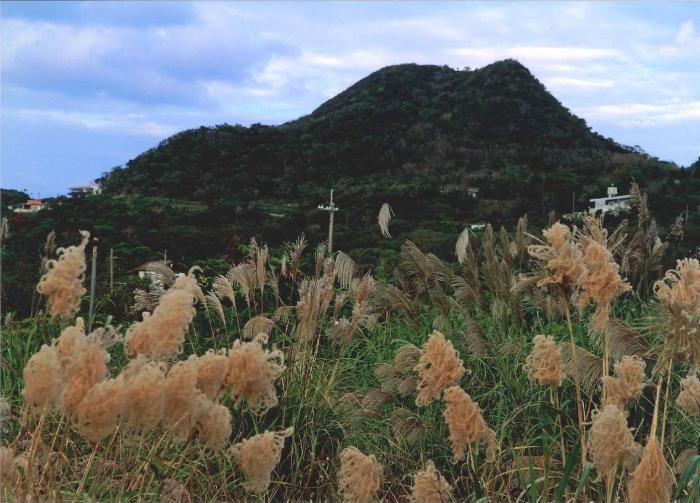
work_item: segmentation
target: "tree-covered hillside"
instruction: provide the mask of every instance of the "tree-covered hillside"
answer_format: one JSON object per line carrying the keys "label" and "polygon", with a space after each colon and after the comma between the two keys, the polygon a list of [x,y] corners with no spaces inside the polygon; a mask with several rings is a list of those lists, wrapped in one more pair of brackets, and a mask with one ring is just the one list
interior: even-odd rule
{"label": "tree-covered hillside", "polygon": [[[378,256],[389,259],[407,238],[423,249],[445,255],[453,250],[455,237],[467,224],[482,222],[510,226],[525,213],[534,227],[546,221],[551,210],[559,214],[571,211],[572,199],[578,211],[587,208],[589,198],[603,196],[608,184],[616,184],[624,194],[635,179],[647,193],[663,232],[682,211],[689,211],[688,243],[698,243],[700,180],[696,169],[682,169],[593,133],[583,120],[574,116],[520,63],[507,59],[476,70],[409,64],[386,67],[367,76],[308,115],[279,126],[233,126],[227,124],[182,131],[101,178],[104,194],[83,200],[59,199],[37,215],[11,219],[12,238],[3,252],[8,263],[26,256],[34,263],[47,232],[56,228],[60,244],[74,241],[76,228],[86,228],[101,239],[104,247],[119,246],[124,269],[167,251],[170,258],[187,265],[203,259],[230,260],[251,235],[274,246],[304,233],[314,245],[326,238],[327,215],[315,208],[327,200],[331,187],[340,210],[336,217],[335,247],[350,252],[359,263],[375,263]],[[377,211],[387,201],[397,214],[391,225],[393,239],[384,239],[377,228]],[[17,265],[18,278],[34,270]],[[471,198],[468,189],[478,189],[478,195]]]}

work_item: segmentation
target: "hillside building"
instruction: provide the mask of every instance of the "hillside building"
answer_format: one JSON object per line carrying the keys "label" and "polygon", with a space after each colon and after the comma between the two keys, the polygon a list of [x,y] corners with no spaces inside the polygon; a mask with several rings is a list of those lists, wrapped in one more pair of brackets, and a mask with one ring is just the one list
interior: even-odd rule
{"label": "hillside building", "polygon": [[628,211],[631,207],[632,195],[618,195],[617,187],[611,185],[607,190],[607,197],[597,198],[590,199],[589,213],[593,215],[599,214],[604,214],[610,212],[615,212]]}
{"label": "hillside building", "polygon": [[91,185],[73,187],[69,189],[70,196],[76,198],[81,198],[101,193],[101,188],[99,184],[89,184]]}
{"label": "hillside building", "polygon": [[12,209],[14,213],[35,213],[39,211],[45,207],[44,203],[40,200],[34,199],[28,199],[26,202],[16,206]]}

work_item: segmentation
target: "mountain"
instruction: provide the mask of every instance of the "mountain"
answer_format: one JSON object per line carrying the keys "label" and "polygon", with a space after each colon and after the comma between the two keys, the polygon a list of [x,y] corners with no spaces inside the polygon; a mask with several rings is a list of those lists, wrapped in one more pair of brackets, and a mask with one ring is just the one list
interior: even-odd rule
{"label": "mountain", "polygon": [[[633,179],[641,183],[663,228],[688,206],[692,212],[700,203],[700,181],[691,169],[684,170],[597,134],[568,110],[519,62],[506,59],[476,70],[457,70],[444,66],[405,64],[381,68],[318,107],[311,114],[278,126],[227,124],[182,131],[100,178],[104,193],[81,200],[61,199],[49,203],[53,209],[13,220],[15,241],[5,253],[31,258],[33,264],[15,268],[19,282],[34,274],[36,258],[46,233],[56,228],[60,244],[75,242],[75,229],[88,229],[100,238],[102,246],[117,247],[123,269],[135,266],[139,261],[162,256],[163,252],[184,266],[207,260],[225,268],[226,262],[237,255],[253,235],[275,247],[304,233],[312,245],[326,239],[328,216],[315,208],[326,201],[332,188],[340,211],[336,214],[335,247],[349,252],[359,262],[377,267],[379,256],[389,265],[402,240],[410,239],[423,249],[446,255],[452,253],[455,236],[469,223],[489,222],[496,226],[509,225],[526,212],[534,226],[545,223],[549,212],[565,213],[586,208],[590,197],[599,197],[611,183],[625,193]],[[377,225],[377,212],[388,201],[396,215],[391,224],[392,239],[382,238]]]}

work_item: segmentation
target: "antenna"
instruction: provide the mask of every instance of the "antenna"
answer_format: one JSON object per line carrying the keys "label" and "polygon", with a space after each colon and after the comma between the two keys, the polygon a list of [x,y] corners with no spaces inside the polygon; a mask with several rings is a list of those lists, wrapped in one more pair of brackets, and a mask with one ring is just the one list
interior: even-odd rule
{"label": "antenna", "polygon": [[328,212],[329,214],[328,248],[329,253],[333,254],[333,239],[334,217],[335,212],[339,211],[339,208],[335,206],[333,199],[333,189],[331,189],[330,194],[330,201],[328,205],[318,205],[317,209]]}

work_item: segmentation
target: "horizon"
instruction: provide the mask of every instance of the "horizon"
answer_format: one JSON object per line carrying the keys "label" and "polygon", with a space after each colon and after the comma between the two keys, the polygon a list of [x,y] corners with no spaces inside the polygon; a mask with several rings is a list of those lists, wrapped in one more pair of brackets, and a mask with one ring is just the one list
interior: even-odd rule
{"label": "horizon", "polygon": [[[31,197],[50,197],[66,193],[69,187],[86,184],[181,130],[227,123],[276,125],[304,116],[362,78],[386,66],[409,63],[478,68],[508,58],[519,60],[567,108],[596,132],[623,145],[639,146],[652,156],[687,167],[700,156],[700,91],[695,84],[700,76],[700,4],[477,3],[334,3],[330,4],[172,3],[3,2],[0,8],[2,19],[2,187],[28,191]],[[554,28],[546,23],[554,15],[562,21]]]}

